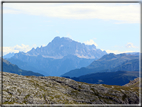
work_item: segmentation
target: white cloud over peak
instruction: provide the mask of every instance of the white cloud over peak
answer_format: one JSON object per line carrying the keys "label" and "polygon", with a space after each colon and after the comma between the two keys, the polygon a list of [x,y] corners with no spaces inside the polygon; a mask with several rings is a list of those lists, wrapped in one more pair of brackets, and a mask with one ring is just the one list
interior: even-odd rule
{"label": "white cloud over peak", "polygon": [[29,45],[24,45],[23,43],[21,46],[19,45],[14,46],[13,49],[16,50],[27,52],[30,48]]}
{"label": "white cloud over peak", "polygon": [[45,47],[47,45],[44,44],[41,46]]}
{"label": "white cloud over peak", "polygon": [[83,42],[87,45],[93,45],[93,44],[97,47],[98,46],[91,38],[90,41]]}
{"label": "white cloud over peak", "polygon": [[132,44],[134,43],[130,43],[130,42],[126,44],[126,48],[138,48]]}
{"label": "white cloud over peak", "polygon": [[[38,15],[42,16],[51,17],[74,19],[92,19],[97,18],[95,19],[111,20],[115,20],[117,24],[118,23],[140,23],[140,4],[124,3],[110,3],[112,4],[104,3],[10,3],[5,3],[4,6],[4,13],[12,13],[10,14],[17,13],[21,13],[33,15]],[[10,9],[12,10],[9,10]]]}
{"label": "white cloud over peak", "polygon": [[18,53],[20,51],[26,52],[30,50],[32,48],[28,45],[20,44],[22,45],[18,45],[11,47],[3,47],[3,53],[4,55],[10,53],[11,52]]}
{"label": "white cloud over peak", "polygon": [[121,53],[117,50],[104,50],[108,53],[112,53],[117,54]]}
{"label": "white cloud over peak", "polygon": [[121,52],[117,50],[106,50],[107,53],[111,53],[118,54],[125,53],[134,52],[136,51],[125,51]]}
{"label": "white cloud over peak", "polygon": [[71,39],[72,39],[72,36],[69,34],[67,34],[66,37],[67,37]]}

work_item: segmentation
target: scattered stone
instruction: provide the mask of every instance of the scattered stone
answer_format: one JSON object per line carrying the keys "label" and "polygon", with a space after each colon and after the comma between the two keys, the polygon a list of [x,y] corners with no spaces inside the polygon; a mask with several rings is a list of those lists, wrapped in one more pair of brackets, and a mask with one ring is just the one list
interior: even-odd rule
{"label": "scattered stone", "polygon": [[3,72],[3,104],[139,104],[139,87],[134,87],[130,91],[130,87],[122,86],[109,85],[99,84],[89,84],[81,82],[77,82],[71,79],[60,77],[48,77],[24,76],[20,76],[16,74],[9,73]]}
{"label": "scattered stone", "polygon": [[[137,77],[139,78],[136,78],[128,83],[128,84],[123,85],[129,87],[131,86],[132,87],[139,87],[140,80],[141,81],[142,81],[141,78]],[[142,87],[142,83],[141,86],[140,87]]]}

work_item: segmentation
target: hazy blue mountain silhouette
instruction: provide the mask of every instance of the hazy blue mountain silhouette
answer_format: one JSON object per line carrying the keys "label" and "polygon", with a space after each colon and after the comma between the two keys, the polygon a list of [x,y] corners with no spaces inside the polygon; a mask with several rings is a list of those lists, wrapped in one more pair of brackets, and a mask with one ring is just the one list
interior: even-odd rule
{"label": "hazy blue mountain silhouette", "polygon": [[[73,77],[70,79],[73,79],[77,81],[82,82],[97,84],[101,84],[114,85],[123,85],[127,83],[131,80],[135,79],[135,78],[139,77],[139,59],[135,58],[137,59],[128,60],[124,62],[120,65],[119,65],[116,67],[112,69],[107,69],[100,71],[96,73],[92,73],[85,75],[77,77]],[[87,68],[88,72],[90,72],[89,69],[88,70]],[[70,78],[68,75],[67,78]],[[92,70],[91,68],[90,70]]]}
{"label": "hazy blue mountain silhouette", "polygon": [[69,38],[65,37],[59,38],[61,37],[55,37],[47,46],[39,48],[38,46],[35,50],[34,48],[30,50],[30,51],[26,53],[31,56],[36,56],[40,55],[44,57],[50,58],[59,59],[63,58],[65,56],[70,55],[68,54],[74,55],[81,58],[84,58],[97,59],[101,57],[105,54],[107,54],[106,51],[101,51],[100,49],[96,49],[96,46],[94,45],[85,45],[84,43],[80,43],[73,40]]}
{"label": "hazy blue mountain silhouette", "polygon": [[128,60],[123,63],[120,65],[110,70],[111,71],[139,71],[139,59],[131,59],[133,60]]}
{"label": "hazy blue mountain silhouette", "polygon": [[22,69],[29,70],[31,70],[35,72],[38,72],[44,75],[49,76],[49,75],[52,76],[59,76],[72,69],[79,68],[83,66],[87,66],[88,65],[93,61],[95,60],[93,59],[78,58],[77,56],[71,55],[66,56],[61,59],[46,58],[39,55],[37,56],[28,56],[24,54],[20,53],[22,54],[18,54],[18,58],[13,57],[9,59],[8,59],[11,63],[16,64]]}
{"label": "hazy blue mountain silhouette", "polygon": [[9,58],[13,57],[15,53],[9,53],[3,56],[4,60],[5,58]]}
{"label": "hazy blue mountain silhouette", "polygon": [[140,55],[140,52],[129,52],[125,54],[136,55]]}
{"label": "hazy blue mountain silhouette", "polygon": [[112,53],[105,55],[99,59],[92,62],[89,66],[80,68],[81,69],[75,69],[68,72],[62,75],[63,76],[75,77],[79,77],[79,76],[88,74],[92,73],[101,72],[106,72],[122,70],[134,71],[138,71],[139,69],[139,56],[137,55],[124,54],[120,54],[116,55]]}
{"label": "hazy blue mountain silhouette", "polygon": [[35,72],[38,72],[44,75],[49,76],[47,75],[55,76],[59,76],[73,69],[79,68],[81,67],[85,67],[91,63],[93,61],[101,57],[106,54],[108,54],[104,51],[99,50],[101,49],[96,49],[96,46],[94,45],[85,45],[84,43],[80,43],[65,37],[59,38],[61,37],[55,37],[47,46],[43,47],[38,47],[35,49],[33,48],[28,52],[27,53],[21,52],[14,54],[14,56],[8,59],[7,60],[14,64],[18,65],[21,69],[27,70],[31,70]]}
{"label": "hazy blue mountain silhouette", "polygon": [[27,76],[44,76],[42,74],[30,71],[23,70],[21,69],[16,65],[15,65],[4,59],[3,60],[3,72],[15,73],[15,74]]}
{"label": "hazy blue mountain silhouette", "polygon": [[86,75],[85,75],[78,77],[74,77],[70,79],[72,79],[80,82],[84,82],[94,84],[100,84],[115,85],[124,85],[130,81],[130,80],[134,80],[135,78],[139,77],[139,72],[137,71],[118,71],[114,72],[102,72],[94,73]]}

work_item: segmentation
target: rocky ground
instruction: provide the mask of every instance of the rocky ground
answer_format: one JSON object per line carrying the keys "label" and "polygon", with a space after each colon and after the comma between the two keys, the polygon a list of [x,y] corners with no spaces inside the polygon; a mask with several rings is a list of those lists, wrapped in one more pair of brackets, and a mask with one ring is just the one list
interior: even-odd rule
{"label": "rocky ground", "polygon": [[132,88],[124,86],[115,86],[99,84],[89,84],[81,82],[77,82],[73,80],[61,77],[46,77],[26,76],[22,76],[15,74],[3,72],[3,104],[139,104],[139,87],[134,87]]}
{"label": "rocky ground", "polygon": [[127,84],[123,85],[129,87],[140,87],[138,86],[142,87],[142,84],[139,84],[139,80],[140,81],[142,82],[142,80],[139,78],[135,78],[135,79],[131,81]]}

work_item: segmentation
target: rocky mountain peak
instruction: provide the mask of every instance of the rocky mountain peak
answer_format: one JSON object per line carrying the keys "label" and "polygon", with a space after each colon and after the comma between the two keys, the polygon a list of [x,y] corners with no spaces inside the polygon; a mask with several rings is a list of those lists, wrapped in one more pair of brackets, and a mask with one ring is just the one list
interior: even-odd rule
{"label": "rocky mountain peak", "polygon": [[83,43],[78,42],[71,39],[67,37],[58,37],[58,36],[54,38],[47,46],[34,49],[34,48],[27,53],[31,56],[32,55],[36,56],[38,55],[42,55],[44,57],[59,59],[62,58],[67,55],[70,54],[74,55],[80,58],[96,59],[99,58],[105,54],[107,53],[104,51],[99,50],[101,49],[96,49],[96,46],[94,45],[86,45]]}
{"label": "rocky mountain peak", "polygon": [[[60,37],[58,36],[54,38],[51,42],[52,43],[58,43],[63,42],[64,43],[69,42],[73,42],[73,40],[67,37]],[[75,41],[74,40],[74,42],[75,42]]]}
{"label": "rocky mountain peak", "polygon": [[105,55],[99,59],[100,61],[103,60],[110,60],[117,57],[116,56],[114,53],[110,53]]}
{"label": "rocky mountain peak", "polygon": [[9,53],[3,56],[3,58],[9,58],[13,57],[15,53],[13,52],[11,53]]}

